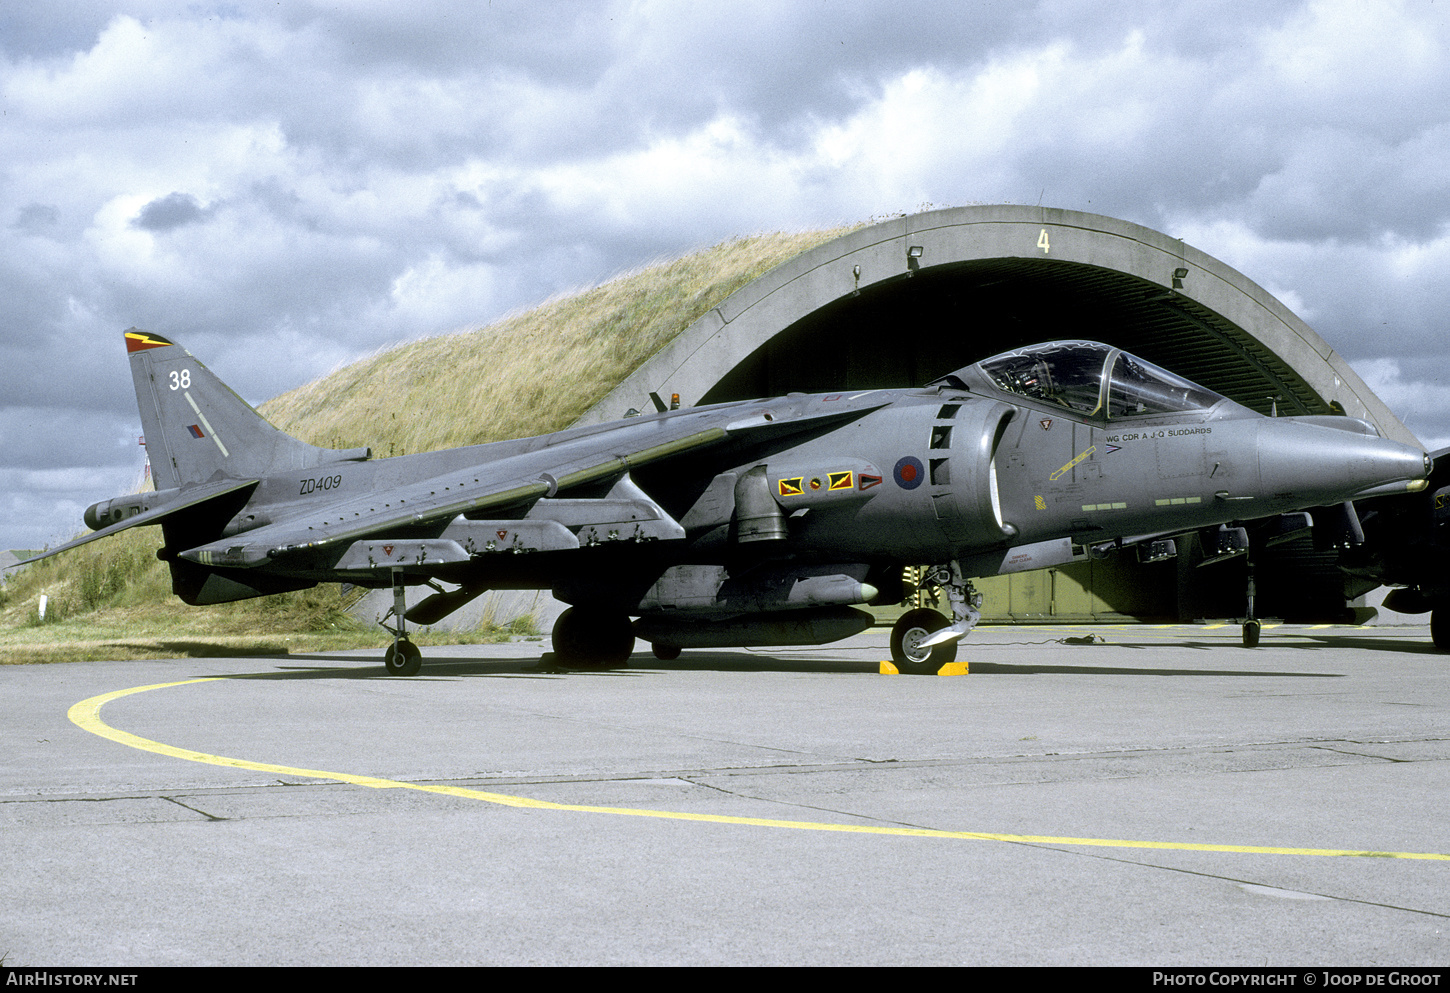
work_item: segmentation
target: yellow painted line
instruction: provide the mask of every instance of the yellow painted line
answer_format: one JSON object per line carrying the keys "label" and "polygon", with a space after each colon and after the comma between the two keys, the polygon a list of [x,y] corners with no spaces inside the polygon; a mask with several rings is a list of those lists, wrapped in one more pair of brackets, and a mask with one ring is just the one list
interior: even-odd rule
{"label": "yellow painted line", "polygon": [[153,741],[109,726],[100,718],[100,710],[107,702],[148,691],[224,680],[231,677],[209,677],[122,689],[83,700],[70,707],[67,718],[84,730],[132,748],[195,762],[247,770],[336,781],[374,788],[401,788],[516,807],[748,826],[844,833],[1114,848],[1282,855],[1332,856],[1450,861],[1448,854],[1207,844],[1046,836],[829,823],[641,809],[560,804],[542,800],[457,787],[419,784],[381,778],[263,763],[209,754]]}
{"label": "yellow painted line", "polygon": [[455,788],[429,786],[358,775],[277,765],[215,755],[169,745],[144,738],[109,726],[100,719],[100,707],[113,700],[148,691],[222,680],[227,677],[211,677],[136,687],[88,698],[72,706],[66,715],[75,724],[85,730],[129,747],[195,762],[261,772],[332,780],[376,788],[407,788],[430,792],[469,796],[511,806],[532,807],[557,807],[547,802],[478,791],[461,791]]}

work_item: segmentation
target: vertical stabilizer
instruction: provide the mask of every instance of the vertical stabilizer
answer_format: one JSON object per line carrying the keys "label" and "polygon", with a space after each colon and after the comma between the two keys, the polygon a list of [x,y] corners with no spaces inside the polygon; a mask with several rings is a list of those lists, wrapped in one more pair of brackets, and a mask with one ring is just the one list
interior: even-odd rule
{"label": "vertical stabilizer", "polygon": [[156,489],[174,488],[222,477],[249,479],[330,462],[367,459],[369,449],[337,450],[319,448],[294,438],[277,429],[181,346],[160,336],[134,328],[124,332],[147,449]]}

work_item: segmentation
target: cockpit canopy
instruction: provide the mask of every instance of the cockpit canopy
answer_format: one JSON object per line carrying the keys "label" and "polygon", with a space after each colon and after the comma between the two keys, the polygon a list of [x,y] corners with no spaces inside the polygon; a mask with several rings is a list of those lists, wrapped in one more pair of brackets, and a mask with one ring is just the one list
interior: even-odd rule
{"label": "cockpit canopy", "polygon": [[965,385],[965,378],[978,369],[992,386],[1004,392],[1069,409],[1081,415],[1110,419],[1205,411],[1226,399],[1220,395],[1120,349],[1092,341],[1059,341],[1027,347],[995,356],[937,382],[942,385]]}

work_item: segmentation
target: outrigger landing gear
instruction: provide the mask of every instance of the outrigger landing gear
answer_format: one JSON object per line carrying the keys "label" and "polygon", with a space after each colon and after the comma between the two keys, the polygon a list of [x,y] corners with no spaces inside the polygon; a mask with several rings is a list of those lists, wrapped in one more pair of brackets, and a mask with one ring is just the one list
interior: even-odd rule
{"label": "outrigger landing gear", "polygon": [[[420,672],[422,661],[421,652],[406,638],[406,608],[402,570],[394,567],[391,571],[393,585],[394,605],[379,623],[394,636],[394,643],[387,651],[384,659],[386,671],[391,675],[413,676]],[[396,627],[387,623],[390,618],[395,618]]]}
{"label": "outrigger landing gear", "polygon": [[929,608],[918,608],[904,613],[893,628],[891,643],[893,661],[901,672],[913,674],[933,674],[955,659],[959,639],[971,631],[980,620],[981,595],[963,574],[958,562],[954,560],[950,564],[932,567],[922,579],[922,585],[930,583],[945,589],[953,614],[950,624],[942,614]]}

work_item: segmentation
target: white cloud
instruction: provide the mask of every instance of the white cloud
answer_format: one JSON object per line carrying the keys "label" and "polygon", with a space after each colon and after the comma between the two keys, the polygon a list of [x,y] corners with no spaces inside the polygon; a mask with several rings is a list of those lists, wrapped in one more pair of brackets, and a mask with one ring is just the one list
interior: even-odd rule
{"label": "white cloud", "polygon": [[[412,266],[393,281],[389,296],[393,321],[405,327],[445,328],[450,320],[456,321],[461,315],[487,313],[494,309],[496,275],[493,267],[479,264],[451,265],[439,254],[432,254],[421,264]],[[474,327],[466,323],[459,327]]]}
{"label": "white cloud", "polygon": [[53,126],[134,126],[145,121],[224,117],[233,110],[229,98],[241,95],[238,91],[258,89],[255,69],[289,54],[266,22],[229,18],[152,18],[146,23],[124,14],[116,16],[100,33],[93,47],[67,58],[23,61],[9,74],[2,89],[8,104],[30,121]]}
{"label": "white cloud", "polygon": [[1446,43],[1450,38],[1444,12],[1398,0],[1367,4],[1346,0],[1315,0],[1301,8],[1277,29],[1266,32],[1257,39],[1257,63],[1262,71],[1249,83],[1263,87],[1299,119],[1319,119],[1377,129],[1415,127],[1417,122],[1439,121],[1443,109],[1423,104],[1427,92],[1443,88],[1447,80]]}
{"label": "white cloud", "polygon": [[1450,433],[1440,412],[1450,409],[1450,380],[1429,380],[1421,378],[1406,378],[1401,358],[1383,357],[1358,361],[1353,364],[1355,370],[1372,390],[1432,450],[1450,446]]}

